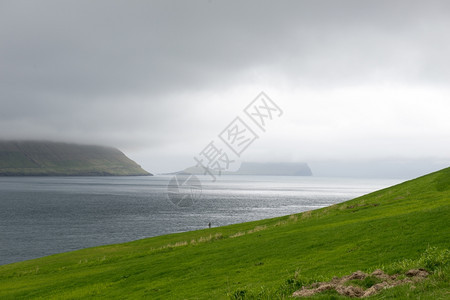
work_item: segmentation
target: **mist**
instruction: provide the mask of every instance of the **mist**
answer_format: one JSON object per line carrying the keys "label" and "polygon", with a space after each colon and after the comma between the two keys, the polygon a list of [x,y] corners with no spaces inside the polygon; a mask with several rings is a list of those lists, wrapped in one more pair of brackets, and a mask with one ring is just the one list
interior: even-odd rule
{"label": "mist", "polygon": [[449,166],[450,154],[448,113],[450,109],[450,38],[447,31],[450,26],[450,3],[446,1],[191,1],[149,1],[145,2],[105,1],[3,1],[0,5],[0,139],[37,139],[116,146],[152,173],[177,171],[195,164],[194,157],[212,141],[263,90],[283,111],[283,115],[275,119],[239,159],[243,161],[308,162],[316,176],[380,176],[407,177]]}

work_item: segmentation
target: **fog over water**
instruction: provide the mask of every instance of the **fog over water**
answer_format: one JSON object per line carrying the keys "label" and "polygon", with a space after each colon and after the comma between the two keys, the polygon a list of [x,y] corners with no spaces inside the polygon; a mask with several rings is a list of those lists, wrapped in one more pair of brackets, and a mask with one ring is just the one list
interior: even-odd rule
{"label": "fog over water", "polygon": [[285,1],[59,1],[49,0],[37,1],[5,0],[0,5],[0,139],[37,139],[110,145],[119,148],[152,173],[172,172],[191,166],[195,156],[230,123],[263,90],[272,98],[284,112],[241,157],[243,161],[308,162],[322,176],[414,177],[449,165],[450,151],[448,113],[450,109],[450,34],[450,1],[359,1],[355,0]]}

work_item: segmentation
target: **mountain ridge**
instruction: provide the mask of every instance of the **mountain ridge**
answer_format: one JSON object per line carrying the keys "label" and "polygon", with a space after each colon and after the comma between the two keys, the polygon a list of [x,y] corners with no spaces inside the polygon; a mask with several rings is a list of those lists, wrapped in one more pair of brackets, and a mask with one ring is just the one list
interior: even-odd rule
{"label": "mountain ridge", "polygon": [[47,141],[27,140],[0,140],[0,176],[141,176],[152,175],[118,149],[113,147],[94,145],[87,145],[71,143]]}
{"label": "mountain ridge", "polygon": [[[221,174],[226,175],[243,175],[266,176],[312,176],[313,174],[310,168],[307,163],[276,162],[243,162],[237,171],[222,171]],[[186,173],[190,174],[199,175],[205,174],[205,169],[200,166],[193,166],[180,171],[171,173],[167,173],[163,175],[187,174]],[[213,169],[210,169],[211,172],[216,173],[218,172]]]}

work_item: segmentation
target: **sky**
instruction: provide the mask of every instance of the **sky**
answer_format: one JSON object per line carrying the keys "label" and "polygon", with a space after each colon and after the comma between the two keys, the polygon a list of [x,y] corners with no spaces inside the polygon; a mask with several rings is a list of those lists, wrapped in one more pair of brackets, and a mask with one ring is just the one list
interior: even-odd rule
{"label": "sky", "polygon": [[431,168],[448,166],[450,161],[450,57],[450,1],[321,1],[44,1],[0,0],[0,139],[37,139],[116,146],[152,173],[176,171],[195,164],[194,158],[212,141],[219,141],[218,135],[239,115],[250,126],[256,126],[245,116],[244,109],[263,91],[283,112],[269,121],[265,132],[255,130],[259,137],[236,160],[266,162],[307,162],[322,170],[334,164],[340,168],[348,162],[417,161]]}

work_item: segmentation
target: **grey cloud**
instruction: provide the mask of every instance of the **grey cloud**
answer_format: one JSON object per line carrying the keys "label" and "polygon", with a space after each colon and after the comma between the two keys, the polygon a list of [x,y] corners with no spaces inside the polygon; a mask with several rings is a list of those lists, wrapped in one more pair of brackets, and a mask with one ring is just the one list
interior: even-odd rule
{"label": "grey cloud", "polygon": [[248,71],[256,70],[282,75],[291,85],[330,89],[343,85],[362,85],[375,82],[397,82],[412,85],[421,84],[447,86],[450,78],[450,39],[447,32],[450,25],[450,3],[445,1],[212,1],[1,1],[0,6],[0,111],[1,120],[0,138],[15,136],[22,137],[60,138],[108,141],[112,143],[137,144],[147,130],[148,134],[145,145],[162,144],[165,148],[181,135],[179,130],[194,130],[198,124],[182,115],[187,106],[202,103],[194,98],[182,100],[181,94],[195,95],[203,91],[220,91],[259,80]]}
{"label": "grey cloud", "polygon": [[444,52],[449,45],[445,32],[445,19],[449,11],[445,2],[379,1],[305,1],[259,2],[156,1],[151,2],[79,1],[69,2],[51,1],[31,2],[11,1],[3,7],[1,57],[3,68],[1,80],[6,88],[31,89],[33,93],[58,93],[62,96],[72,94],[88,97],[144,90],[157,93],[173,88],[200,88],[205,85],[219,83],[241,71],[262,64],[280,64],[282,69],[289,70],[300,79],[309,82],[325,80],[331,83],[342,80],[371,79],[373,70],[387,70],[397,67],[397,77],[411,77],[408,67],[418,63],[407,59],[407,52],[417,52],[419,63],[415,77],[429,76],[434,81],[441,73],[447,81],[448,60],[435,64],[435,51]]}

